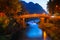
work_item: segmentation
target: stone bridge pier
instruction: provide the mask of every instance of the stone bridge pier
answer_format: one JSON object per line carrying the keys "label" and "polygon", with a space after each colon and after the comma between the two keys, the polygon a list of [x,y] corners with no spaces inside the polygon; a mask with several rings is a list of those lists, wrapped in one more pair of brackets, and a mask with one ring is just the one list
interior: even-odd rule
{"label": "stone bridge pier", "polygon": [[[41,24],[48,23],[48,19],[46,18],[38,18],[40,19],[39,26]],[[22,23],[23,28],[26,28],[26,21],[25,23],[26,18],[22,18],[20,21],[21,25]],[[41,25],[40,27],[42,27]]]}

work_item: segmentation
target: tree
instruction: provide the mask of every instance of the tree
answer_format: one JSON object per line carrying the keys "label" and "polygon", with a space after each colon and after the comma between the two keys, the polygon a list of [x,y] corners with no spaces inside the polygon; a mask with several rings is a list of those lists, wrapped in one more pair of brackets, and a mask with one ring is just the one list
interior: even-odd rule
{"label": "tree", "polygon": [[0,0],[0,11],[4,12],[9,15],[12,15],[10,14],[14,15],[15,14],[16,16],[16,13],[21,12],[22,8],[21,7],[21,3],[17,0]]}
{"label": "tree", "polygon": [[[45,25],[44,29],[47,33],[47,34],[51,39],[52,40],[59,40],[60,38],[59,39],[60,35],[60,19],[56,18],[51,18],[49,19],[49,23],[50,24]],[[49,13],[52,15],[57,16],[55,17],[60,16],[60,0],[52,0],[54,1],[50,0],[48,3],[48,7],[47,5]],[[51,23],[52,25],[53,26],[50,25]],[[49,27],[46,26],[48,25]]]}
{"label": "tree", "polygon": [[49,0],[48,4],[47,8],[48,6],[48,9],[49,13],[53,15],[56,14],[60,15],[60,0],[52,0],[54,1],[50,0]]}
{"label": "tree", "polygon": [[[14,17],[12,16],[18,16],[17,13],[22,11],[22,7],[21,3],[17,0],[0,0],[0,15],[2,11],[2,14],[5,14],[6,18],[10,20],[11,20],[11,17],[13,21]],[[2,19],[1,16],[0,19]],[[4,20],[6,20],[5,18]],[[3,18],[4,18],[4,17],[3,16]]]}
{"label": "tree", "polygon": [[[20,27],[20,24],[19,24],[19,27],[18,24],[17,24],[16,19],[14,19],[14,17],[13,16],[19,16],[17,15],[18,12],[21,12],[22,8],[21,8],[22,6],[21,3],[18,0],[0,0],[0,13],[2,15],[4,14],[5,16],[0,17],[0,26],[2,29],[0,29],[1,31],[3,31],[3,34],[4,34],[4,32],[5,32],[5,34],[7,34],[7,32],[5,32],[5,30],[9,32],[9,30],[7,30],[8,28],[9,27],[10,31],[14,31],[10,29],[12,27],[12,29],[14,29],[15,32],[17,29],[15,29],[17,25],[17,28]],[[4,31],[3,31],[3,28],[2,27],[8,27],[4,29]],[[12,23],[12,25],[11,26],[9,26]],[[16,23],[16,24],[13,24]],[[9,34],[11,34],[9,33]],[[14,20],[15,20],[15,21]],[[13,21],[14,21],[14,22]],[[3,36],[4,36],[4,35]]]}

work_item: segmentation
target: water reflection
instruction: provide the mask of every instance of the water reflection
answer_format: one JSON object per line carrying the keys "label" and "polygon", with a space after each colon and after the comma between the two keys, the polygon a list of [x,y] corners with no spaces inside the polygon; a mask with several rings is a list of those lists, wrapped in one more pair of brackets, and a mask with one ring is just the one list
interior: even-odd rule
{"label": "water reflection", "polygon": [[26,29],[26,36],[29,38],[42,38],[42,30],[39,28],[37,23],[40,21],[36,19],[37,20],[32,20],[27,22],[28,25]]}

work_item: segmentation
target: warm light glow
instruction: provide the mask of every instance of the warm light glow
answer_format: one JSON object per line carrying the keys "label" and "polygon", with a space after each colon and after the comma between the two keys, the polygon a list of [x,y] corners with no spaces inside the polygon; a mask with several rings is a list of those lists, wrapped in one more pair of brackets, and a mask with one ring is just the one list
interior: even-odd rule
{"label": "warm light glow", "polygon": [[5,13],[1,12],[0,15],[0,17],[4,17],[5,15]]}
{"label": "warm light glow", "polygon": [[33,15],[36,16],[36,14]]}
{"label": "warm light glow", "polygon": [[51,16],[53,18],[56,16]]}
{"label": "warm light glow", "polygon": [[47,36],[45,30],[44,33],[44,40],[46,40]]}
{"label": "warm light glow", "polygon": [[58,6],[59,5],[56,5],[56,9]]}

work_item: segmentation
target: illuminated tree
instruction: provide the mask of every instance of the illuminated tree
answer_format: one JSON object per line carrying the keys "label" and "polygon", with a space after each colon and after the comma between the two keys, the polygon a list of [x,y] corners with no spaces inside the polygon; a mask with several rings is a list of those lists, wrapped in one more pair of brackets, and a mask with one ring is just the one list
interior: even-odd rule
{"label": "illuminated tree", "polygon": [[60,0],[49,0],[48,5],[47,3],[49,12],[51,15],[57,14],[55,15],[60,15]]}
{"label": "illuminated tree", "polygon": [[4,12],[8,15],[12,15],[15,14],[16,16],[16,13],[21,12],[22,7],[21,9],[21,3],[17,0],[0,0],[0,11]]}
{"label": "illuminated tree", "polygon": [[[56,18],[51,18],[50,20],[49,18],[49,22],[46,26],[45,24],[44,30],[48,33],[47,34],[51,39],[52,40],[59,40],[60,38],[59,39],[60,35],[60,28],[59,30],[60,26],[60,20],[59,22],[60,19]],[[50,14],[56,16],[60,16],[60,0],[49,0],[48,5],[48,10]],[[47,27],[48,24],[49,27]],[[53,25],[50,25],[51,24]]]}
{"label": "illuminated tree", "polygon": [[[12,30],[13,32],[19,29],[17,29],[18,27],[20,27],[20,25],[18,26],[18,23],[16,22],[16,19],[15,20],[13,16],[19,16],[17,15],[18,12],[21,12],[22,9],[22,6],[21,3],[18,0],[0,0],[0,13],[1,15],[0,15],[0,32],[1,34],[7,34],[9,32],[10,35],[12,33]],[[2,15],[4,15],[3,17]],[[1,31],[3,32],[1,33]],[[3,27],[5,27],[3,28]],[[11,29],[11,28],[13,28]],[[13,31],[13,30],[15,30]],[[2,16],[2,17],[1,16]],[[4,29],[5,28],[5,29]],[[16,28],[16,29],[15,28]],[[11,32],[11,33],[10,32]],[[4,35],[3,35],[4,36]],[[2,39],[1,39],[2,40]],[[5,40],[5,39],[4,40]],[[7,40],[7,39],[6,40]]]}
{"label": "illuminated tree", "polygon": [[[17,14],[18,12],[21,12],[22,9],[21,7],[22,7],[21,3],[18,0],[0,0],[0,15],[2,13],[2,15],[5,14],[5,16],[2,17],[0,17],[0,19],[2,19],[0,20],[0,24],[4,24],[2,25],[2,28],[3,26],[6,27],[6,26],[5,26],[6,24],[10,24],[10,22],[13,24],[11,25],[13,27],[12,25],[14,24],[14,22],[12,23],[12,21],[14,21],[14,19],[13,16],[17,16]],[[10,22],[7,22],[8,19]],[[9,25],[7,25],[7,28]],[[1,21],[1,20],[3,20]],[[11,21],[11,20],[13,20]],[[16,25],[16,24],[15,24]]]}

